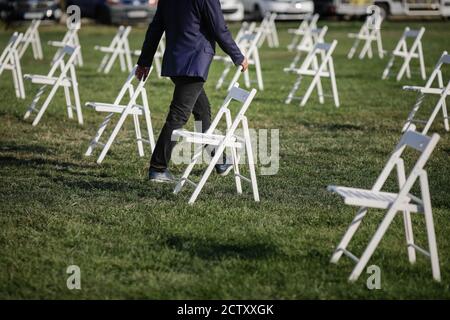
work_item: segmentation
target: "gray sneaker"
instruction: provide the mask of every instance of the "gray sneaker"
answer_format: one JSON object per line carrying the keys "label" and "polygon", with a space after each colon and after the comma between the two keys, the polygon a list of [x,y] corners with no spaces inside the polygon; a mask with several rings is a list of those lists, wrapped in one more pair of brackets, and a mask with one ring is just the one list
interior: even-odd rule
{"label": "gray sneaker", "polygon": [[226,176],[233,168],[233,164],[231,159],[227,159],[229,158],[224,154],[222,163],[219,163],[215,165],[216,173],[220,175],[221,176]]}
{"label": "gray sneaker", "polygon": [[149,173],[149,180],[153,182],[167,183],[168,182],[174,182],[175,180],[174,178],[168,169],[166,169],[163,171],[158,171],[152,168],[150,168]]}

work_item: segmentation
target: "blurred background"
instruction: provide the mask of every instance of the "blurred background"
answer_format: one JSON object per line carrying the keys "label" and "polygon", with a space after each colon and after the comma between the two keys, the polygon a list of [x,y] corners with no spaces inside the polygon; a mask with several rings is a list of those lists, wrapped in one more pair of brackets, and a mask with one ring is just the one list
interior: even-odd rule
{"label": "blurred background", "polygon": [[[277,19],[291,21],[302,20],[306,14],[319,13],[321,18],[336,19],[358,19],[365,16],[369,5],[375,4],[380,7],[382,16],[388,19],[447,19],[450,15],[450,0],[220,0],[225,18],[229,21],[260,20],[268,12],[274,12],[278,14]],[[158,0],[0,0],[0,18],[6,27],[24,21],[36,19],[42,19],[49,23],[64,23],[66,8],[71,5],[78,5],[81,9],[83,23],[93,23],[117,25],[131,25],[148,24],[152,19],[156,10]]]}

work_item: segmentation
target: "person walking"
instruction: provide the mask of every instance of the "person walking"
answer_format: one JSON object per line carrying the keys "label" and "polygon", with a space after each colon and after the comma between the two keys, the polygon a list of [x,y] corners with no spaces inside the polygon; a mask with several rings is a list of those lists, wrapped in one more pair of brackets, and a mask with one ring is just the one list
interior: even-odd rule
{"label": "person walking", "polygon": [[[214,56],[216,43],[232,60],[236,66],[241,66],[243,73],[248,67],[248,62],[234,41],[230,32],[224,20],[219,0],[159,0],[155,15],[147,30],[135,74],[139,80],[147,77],[161,38],[164,32],[166,36],[166,47],[163,60],[161,75],[165,77],[170,77],[175,86],[173,96],[165,123],[161,131],[151,158],[149,172],[149,180],[159,182],[171,182],[173,178],[168,168],[171,154],[176,142],[171,139],[173,130],[182,128],[187,122],[192,112],[196,122],[201,124],[201,131],[206,133],[211,123],[211,110],[209,101],[204,89],[204,85],[207,79],[210,66]],[[218,174],[227,175],[233,167],[224,154],[224,160],[217,164],[215,168]]]}

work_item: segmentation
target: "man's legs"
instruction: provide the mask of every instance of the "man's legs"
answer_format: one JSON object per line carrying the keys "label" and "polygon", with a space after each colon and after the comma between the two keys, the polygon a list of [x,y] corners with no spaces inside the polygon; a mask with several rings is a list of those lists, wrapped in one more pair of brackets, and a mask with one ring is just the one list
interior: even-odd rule
{"label": "man's legs", "polygon": [[173,130],[182,128],[188,120],[191,113],[194,113],[195,121],[202,121],[202,131],[204,132],[209,128],[211,120],[211,114],[209,101],[203,88],[204,83],[203,79],[194,77],[174,77],[170,79],[175,83],[175,87],[173,97],[167,117],[156,144],[150,163],[151,168],[158,171],[164,171],[168,166],[171,156],[172,151],[176,143],[171,138]]}

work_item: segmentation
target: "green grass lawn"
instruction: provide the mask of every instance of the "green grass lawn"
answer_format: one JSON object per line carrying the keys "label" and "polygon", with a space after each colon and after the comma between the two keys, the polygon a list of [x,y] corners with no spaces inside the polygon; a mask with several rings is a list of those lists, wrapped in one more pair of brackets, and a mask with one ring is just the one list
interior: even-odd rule
{"label": "green grass lawn", "polygon": [[[442,276],[441,284],[432,280],[430,262],[420,254],[414,266],[408,262],[401,216],[397,217],[369,263],[379,266],[382,272],[381,290],[369,291],[366,286],[366,271],[355,284],[347,282],[353,263],[344,257],[337,266],[329,263],[332,252],[358,208],[345,206],[337,196],[326,192],[327,184],[335,184],[370,188],[400,137],[400,130],[416,98],[415,94],[402,91],[403,84],[422,85],[423,81],[415,73],[410,81],[380,80],[387,59],[347,60],[346,55],[352,43],[345,35],[359,28],[360,22],[325,22],[330,28],[326,38],[340,41],[334,54],[341,108],[335,108],[330,97],[321,106],[315,94],[304,108],[283,103],[295,78],[282,72],[294,56],[285,49],[290,39],[286,30],[295,24],[279,24],[281,45],[279,49],[262,48],[261,55],[266,90],[258,93],[247,114],[253,129],[280,129],[280,168],[275,176],[258,176],[261,202],[255,203],[246,184],[242,196],[236,195],[233,177],[211,177],[194,206],[186,204],[193,189],[188,188],[179,195],[172,195],[172,185],[154,185],[147,181],[149,154],[139,159],[134,141],[132,122],[128,123],[102,165],[97,165],[94,157],[87,158],[83,155],[104,115],[84,108],[85,126],[67,118],[61,90],[36,128],[22,118],[38,87],[26,82],[27,99],[23,101],[15,99],[10,73],[3,74],[0,79],[0,298],[101,299],[127,298],[174,299],[257,299],[450,298],[450,134],[444,130],[441,113],[431,131],[441,134],[441,139],[427,166],[430,184]],[[102,55],[92,49],[97,44],[108,44],[116,31],[112,27],[86,26],[79,32],[86,66],[77,70],[82,101],[112,101],[127,76],[116,67],[109,76],[95,72]],[[425,22],[424,50],[428,75],[443,50],[450,50],[450,24],[443,22]],[[173,86],[170,81],[152,78],[147,85],[156,136],[162,126],[171,98]],[[46,45],[47,40],[59,40],[65,31],[62,26],[42,26],[45,60],[35,62],[29,50],[23,60],[24,73],[47,73],[53,49]],[[359,255],[382,218],[382,211],[372,211],[349,249]],[[206,88],[215,113],[227,92],[213,89],[222,69],[221,63],[214,62]],[[385,49],[392,50],[407,23],[391,22],[385,24],[382,31]],[[81,268],[82,290],[68,290],[66,268],[73,263]],[[413,216],[417,244],[428,247],[423,216]],[[144,37],[145,29],[134,29],[130,38],[131,48],[138,49]],[[4,47],[12,31],[1,29],[0,48]],[[185,166],[172,166],[173,173],[180,176]],[[423,109],[428,115],[433,105],[429,100]],[[394,191],[396,182],[392,178],[388,186]],[[420,22],[410,22],[410,27],[419,28]]]}

